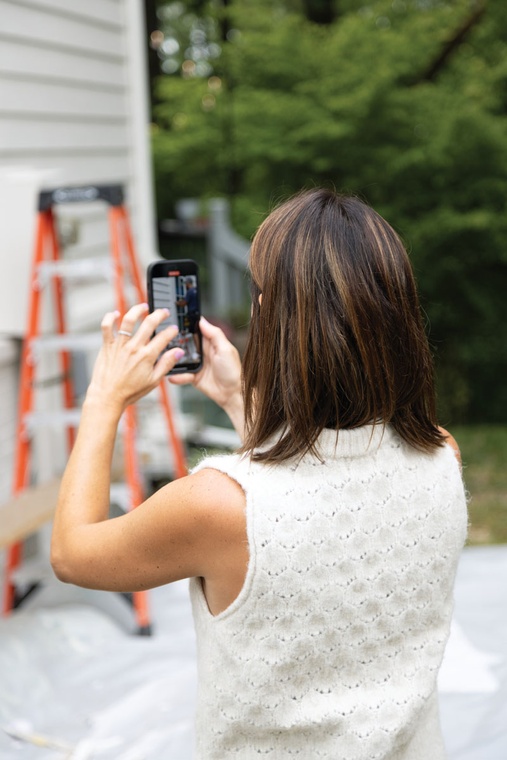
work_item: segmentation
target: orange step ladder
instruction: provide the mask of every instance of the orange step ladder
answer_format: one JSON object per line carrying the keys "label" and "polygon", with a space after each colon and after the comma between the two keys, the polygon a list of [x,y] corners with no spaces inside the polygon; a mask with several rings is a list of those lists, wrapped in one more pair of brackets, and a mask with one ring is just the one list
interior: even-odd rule
{"label": "orange step ladder", "polygon": [[[146,294],[135,252],[129,218],[124,202],[124,194],[122,185],[90,185],[45,190],[40,193],[32,267],[27,328],[21,355],[18,420],[14,461],[13,496],[17,497],[31,485],[32,471],[32,438],[37,427],[57,423],[65,427],[68,452],[73,445],[80,412],[75,403],[70,352],[100,345],[100,333],[67,333],[64,303],[64,284],[67,277],[75,278],[105,277],[113,283],[115,308],[123,314],[129,307],[126,290],[128,282],[137,302],[146,302]],[[104,201],[108,207],[110,242],[110,256],[105,259],[62,259],[56,226],[55,205],[86,202]],[[58,352],[60,359],[63,409],[59,412],[36,412],[35,406],[37,354],[43,344],[47,350]],[[136,409],[134,405],[128,407],[123,416],[120,427],[123,444],[125,479],[129,496],[129,509],[137,506],[144,500],[144,489],[136,443],[137,437]],[[175,427],[167,386],[165,379],[159,385],[159,400],[167,426],[173,457],[174,477],[187,475],[185,451]],[[31,590],[20,596],[13,576],[22,561],[23,541],[8,546],[4,589],[3,612],[7,614],[21,603]],[[151,627],[146,592],[136,592],[128,596],[132,602],[139,634],[150,635]],[[43,291],[47,285],[52,288],[55,335],[41,335],[41,312]]]}

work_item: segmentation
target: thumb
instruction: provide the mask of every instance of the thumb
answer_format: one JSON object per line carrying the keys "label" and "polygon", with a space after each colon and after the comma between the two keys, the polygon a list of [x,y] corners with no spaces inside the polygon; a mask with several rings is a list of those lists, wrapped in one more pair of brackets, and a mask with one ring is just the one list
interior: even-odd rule
{"label": "thumb", "polygon": [[171,384],[178,385],[194,384],[196,376],[196,373],[178,373],[180,374],[171,375],[167,378]]}
{"label": "thumb", "polygon": [[199,323],[200,330],[203,337],[209,340],[213,346],[218,347],[229,343],[229,341],[221,328],[209,322],[203,317],[201,316]]}

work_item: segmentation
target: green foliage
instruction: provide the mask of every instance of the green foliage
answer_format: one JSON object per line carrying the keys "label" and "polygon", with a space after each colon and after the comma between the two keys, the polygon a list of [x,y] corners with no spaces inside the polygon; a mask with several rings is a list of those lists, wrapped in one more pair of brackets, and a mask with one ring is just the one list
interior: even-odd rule
{"label": "green foliage", "polygon": [[259,0],[232,0],[228,3],[201,2],[199,16],[182,4],[169,4],[173,11],[167,34],[187,36],[200,29],[207,76],[166,76],[159,81],[153,140],[160,216],[169,215],[177,198],[231,195],[236,228],[248,238],[275,202],[303,187],[325,184],[360,195],[385,216],[401,234],[411,252],[437,362],[441,410],[444,421],[507,421],[507,385],[502,381],[507,369],[507,297],[507,127],[507,6],[490,2],[481,16],[481,3],[470,0],[344,0],[333,5],[334,23],[313,23],[306,3]]}
{"label": "green foliage", "polygon": [[507,455],[507,427],[497,425],[479,426],[459,427],[452,431],[460,447],[463,461],[463,473],[465,484],[470,495],[469,512],[469,544],[507,543],[507,472],[505,466]]}

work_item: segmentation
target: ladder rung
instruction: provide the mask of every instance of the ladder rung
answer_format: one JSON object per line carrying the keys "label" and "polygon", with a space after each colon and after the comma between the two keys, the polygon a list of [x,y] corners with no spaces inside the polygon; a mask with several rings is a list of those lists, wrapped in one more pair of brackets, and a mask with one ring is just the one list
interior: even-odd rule
{"label": "ladder rung", "polygon": [[41,353],[52,351],[66,350],[71,351],[81,351],[101,348],[102,340],[101,332],[93,332],[91,333],[82,333],[70,334],[72,333],[49,335],[42,336],[32,339],[31,344],[33,351],[36,356]]}
{"label": "ladder rung", "polygon": [[81,415],[81,408],[71,408],[69,409],[62,409],[54,411],[39,411],[31,412],[25,415],[24,420],[28,430],[32,431],[35,429],[51,427],[78,427]]}
{"label": "ladder rung", "polygon": [[[77,428],[79,424],[81,416],[81,408],[68,408],[70,409],[48,410],[43,410],[31,412],[25,415],[23,419],[27,429],[31,432],[36,429],[45,428],[56,428],[69,427]],[[122,432],[124,428],[124,417],[122,416],[119,421],[118,432]]]}
{"label": "ladder rung", "polygon": [[114,272],[113,262],[110,257],[95,257],[89,258],[70,260],[44,261],[40,263],[37,269],[37,277],[40,287],[45,287],[52,277],[59,277],[71,280],[95,280],[104,278],[108,280],[112,280]]}

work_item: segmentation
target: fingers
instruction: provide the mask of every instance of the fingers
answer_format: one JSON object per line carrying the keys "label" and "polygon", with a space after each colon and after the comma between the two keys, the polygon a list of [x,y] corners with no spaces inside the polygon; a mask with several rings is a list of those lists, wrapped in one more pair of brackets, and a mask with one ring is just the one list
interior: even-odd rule
{"label": "fingers", "polygon": [[[124,333],[130,333],[131,337],[135,335],[136,343],[140,344],[149,342],[156,328],[169,318],[170,313],[168,309],[157,309],[153,312],[148,314],[148,305],[144,303],[134,305],[128,310],[121,320],[120,330]],[[135,327],[138,322],[140,322],[139,328],[134,333]]]}
{"label": "fingers", "polygon": [[155,366],[154,373],[154,380],[157,382],[163,378],[169,371],[173,369],[184,353],[180,348],[176,348],[165,352],[160,356]]}
{"label": "fingers", "polygon": [[[101,323],[101,329],[105,341],[114,342],[117,334],[122,341],[133,341],[135,345],[149,344],[155,330],[164,322],[168,320],[170,311],[166,309],[157,309],[153,313],[147,314],[149,308],[147,304],[141,303],[131,307],[122,318],[115,336],[115,329],[120,315],[118,311],[106,313]],[[162,343],[161,351],[179,330],[176,326],[168,324],[166,330],[158,332],[165,337],[155,343],[156,348]],[[137,322],[141,323],[137,330],[135,330]]]}
{"label": "fingers", "polygon": [[151,339],[150,348],[156,356],[165,351],[169,343],[175,338],[178,333],[178,327],[175,325],[170,325],[163,330],[159,332],[156,336]]}
{"label": "fingers", "polygon": [[[122,318],[120,326],[120,330],[126,333],[134,334],[134,330],[136,325],[139,320],[146,316],[149,308],[145,302],[140,304],[137,304],[130,308]],[[126,335],[122,337],[129,338]]]}
{"label": "fingers", "polygon": [[160,378],[172,369],[182,355],[181,349],[177,348],[166,351],[167,346],[176,336],[179,330],[178,326],[170,324],[154,335],[156,329],[161,327],[168,321],[169,309],[158,309],[146,315],[147,304],[138,304],[130,309],[122,319],[120,331],[131,332],[138,321],[142,320],[139,327],[132,337],[120,336],[126,340],[132,350],[136,351],[142,349],[146,356],[150,356],[153,362],[154,370],[154,378]]}
{"label": "fingers", "polygon": [[117,310],[113,312],[109,312],[105,314],[101,323],[101,329],[104,343],[110,343],[114,342],[115,338],[114,329],[116,323],[120,316],[120,314]]}
{"label": "fingers", "polygon": [[[177,325],[171,325],[169,317],[170,315],[169,309],[158,309],[151,313],[143,316],[143,312],[133,312],[131,318],[143,319],[142,320],[135,334],[134,343],[138,347],[149,344],[157,328],[165,327],[165,329],[159,331],[158,335],[166,334],[167,329],[171,330],[170,336],[160,349],[161,351],[178,331]],[[159,347],[160,342],[154,338],[154,347]],[[134,310],[130,310],[122,321],[122,327],[126,317]]]}
{"label": "fingers", "polygon": [[[134,334],[135,324],[147,313],[149,306],[143,303],[137,304],[128,310],[121,320],[118,333],[122,339],[129,340]],[[105,313],[101,323],[101,329],[103,336],[105,342],[114,342],[116,338],[115,329],[121,312],[117,311]]]}

